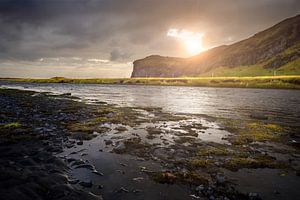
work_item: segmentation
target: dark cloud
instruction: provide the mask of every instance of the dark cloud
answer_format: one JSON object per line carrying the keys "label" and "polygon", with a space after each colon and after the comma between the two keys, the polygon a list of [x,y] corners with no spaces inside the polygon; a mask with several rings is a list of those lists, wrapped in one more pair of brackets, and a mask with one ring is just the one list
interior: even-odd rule
{"label": "dark cloud", "polygon": [[205,33],[204,43],[208,46],[214,46],[243,39],[286,18],[300,13],[300,0],[262,0],[258,1],[240,0],[229,0],[225,1],[207,0],[71,0],[0,0],[0,61],[15,60],[32,61],[47,57],[75,57],[108,59],[126,62],[151,54],[160,54],[174,56],[186,56],[179,48],[175,41],[165,36],[169,28],[183,28],[194,31]]}
{"label": "dark cloud", "polygon": [[130,58],[130,54],[128,52],[124,52],[120,49],[117,48],[110,52],[110,60],[112,61],[125,60],[129,58]]}

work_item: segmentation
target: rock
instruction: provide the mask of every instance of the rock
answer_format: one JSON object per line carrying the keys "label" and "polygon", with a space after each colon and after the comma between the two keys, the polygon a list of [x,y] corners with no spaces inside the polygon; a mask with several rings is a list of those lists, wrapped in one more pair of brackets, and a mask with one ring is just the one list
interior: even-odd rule
{"label": "rock", "polygon": [[16,163],[13,161],[9,161],[10,166],[11,165],[14,165]]}
{"label": "rock", "polygon": [[209,200],[215,200],[215,197],[211,195],[209,198]]}
{"label": "rock", "polygon": [[103,200],[102,196],[93,194],[94,193],[89,192],[84,195],[82,195],[78,198],[80,199],[93,200]]}
{"label": "rock", "polygon": [[121,132],[126,131],[127,131],[127,128],[123,126],[119,126],[114,129]]}
{"label": "rock", "polygon": [[134,181],[138,181],[139,182],[143,180],[145,178],[141,177],[137,177],[132,179]]}
{"label": "rock", "polygon": [[72,152],[68,154],[71,155],[77,154],[77,152],[75,151]]}
{"label": "rock", "polygon": [[123,187],[122,187],[116,192],[120,193],[125,192],[125,193],[129,193],[129,190]]}
{"label": "rock", "polygon": [[44,146],[45,146],[49,145],[49,141],[47,140],[43,140],[42,142]]}
{"label": "rock", "polygon": [[84,168],[89,169],[94,171],[95,170],[95,166],[90,164],[82,164],[77,166],[76,165],[75,169]]}
{"label": "rock", "polygon": [[70,184],[77,184],[79,181],[80,180],[74,179],[69,179],[68,182]]}
{"label": "rock", "polygon": [[79,141],[78,140],[77,145],[83,145],[83,141]]}
{"label": "rock", "polygon": [[136,189],[135,189],[131,192],[135,193],[139,193],[143,191],[142,190]]}
{"label": "rock", "polygon": [[67,157],[66,160],[69,164],[70,163],[78,160],[74,158]]}
{"label": "rock", "polygon": [[145,159],[143,158],[138,157],[138,158],[135,159],[138,161],[145,161]]}
{"label": "rock", "polygon": [[205,188],[204,185],[201,185],[197,186],[195,190],[199,193],[200,192],[201,194],[202,190],[203,192]]}
{"label": "rock", "polygon": [[91,188],[93,185],[92,181],[83,181],[79,182],[79,186],[80,185],[84,187]]}
{"label": "rock", "polygon": [[256,193],[250,192],[248,195],[249,199],[252,200],[261,200],[260,196]]}
{"label": "rock", "polygon": [[85,149],[81,149],[76,152],[78,153],[88,150],[84,148]]}
{"label": "rock", "polygon": [[98,185],[97,189],[98,188],[99,189],[103,189],[105,187],[102,185]]}
{"label": "rock", "polygon": [[223,184],[226,180],[225,176],[222,174],[218,173],[215,178],[216,178],[217,183],[219,184]]}
{"label": "rock", "polygon": [[104,174],[96,170],[93,170],[92,173],[93,173],[100,176],[104,176]]}
{"label": "rock", "polygon": [[200,199],[200,197],[193,194],[188,196],[192,197],[194,199]]}
{"label": "rock", "polygon": [[49,192],[47,196],[51,198],[49,199],[59,199],[67,196],[73,192],[74,190],[75,189],[70,186],[72,185],[66,184],[60,184],[62,185],[58,184],[60,185],[55,185],[52,187],[51,187]]}
{"label": "rock", "polygon": [[117,153],[124,153],[126,149],[126,148],[125,144],[121,142],[118,146],[114,148],[114,152]]}
{"label": "rock", "polygon": [[118,172],[122,174],[125,174],[125,171],[121,170],[116,170],[116,172]]}
{"label": "rock", "polygon": [[70,148],[74,147],[74,144],[66,144],[67,149],[68,148]]}
{"label": "rock", "polygon": [[58,182],[66,184],[70,181],[69,180],[67,176],[68,175],[66,175],[62,173],[52,173],[51,175],[51,179],[55,180],[55,182]]}
{"label": "rock", "polygon": [[113,112],[109,113],[105,116],[109,118],[110,118],[114,116],[115,114],[116,113],[111,113]]}
{"label": "rock", "polygon": [[75,161],[72,161],[71,167],[78,165],[78,166],[81,165],[85,164],[85,163],[82,159],[78,160],[75,159]]}
{"label": "rock", "polygon": [[105,140],[105,144],[107,145],[111,145],[113,143],[112,140]]}

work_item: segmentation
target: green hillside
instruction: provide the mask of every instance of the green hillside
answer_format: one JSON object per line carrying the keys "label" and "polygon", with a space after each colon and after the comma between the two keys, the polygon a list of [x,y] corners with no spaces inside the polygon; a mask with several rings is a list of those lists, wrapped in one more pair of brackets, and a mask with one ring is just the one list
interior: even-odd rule
{"label": "green hillside", "polygon": [[300,53],[300,15],[284,20],[270,28],[256,34],[249,38],[233,44],[220,46],[206,51],[190,58],[183,58],[165,57],[157,55],[148,57],[134,61],[134,67],[132,77],[184,77],[207,76],[267,76],[276,74],[279,75],[299,75],[300,67],[299,63]]}

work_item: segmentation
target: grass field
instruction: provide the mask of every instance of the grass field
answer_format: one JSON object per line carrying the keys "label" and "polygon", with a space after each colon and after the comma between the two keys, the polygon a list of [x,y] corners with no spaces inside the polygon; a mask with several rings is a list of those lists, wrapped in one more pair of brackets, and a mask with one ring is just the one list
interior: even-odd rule
{"label": "grass field", "polygon": [[264,63],[259,64],[255,65],[245,66],[236,67],[232,68],[228,67],[219,67],[209,71],[210,72],[203,73],[198,76],[204,77],[213,76],[211,75],[218,77],[246,77],[267,76],[295,76],[300,75],[300,58],[297,59],[286,64],[278,68],[274,69],[270,68],[270,69],[264,67]]}
{"label": "grass field", "polygon": [[56,77],[48,79],[35,79],[13,78],[1,78],[2,81],[22,82],[45,83],[62,83],[85,84],[107,84],[146,85],[162,85],[169,86],[167,85],[180,86],[191,86],[214,87],[227,87],[250,88],[266,88],[289,89],[300,89],[300,75],[295,75],[293,76],[268,76],[246,77],[194,77],[172,78],[104,78],[82,79],[76,79],[60,77]]}

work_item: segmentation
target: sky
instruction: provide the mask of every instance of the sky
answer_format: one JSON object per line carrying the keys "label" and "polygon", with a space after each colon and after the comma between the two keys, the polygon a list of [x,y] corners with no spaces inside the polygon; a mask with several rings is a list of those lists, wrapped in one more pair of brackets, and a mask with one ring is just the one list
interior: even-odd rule
{"label": "sky", "polygon": [[300,14],[300,0],[294,0],[0,0],[0,77],[21,77],[46,78],[58,76],[78,78],[117,77],[130,77],[133,61],[150,55],[157,55],[183,57],[187,57],[216,46],[233,43],[249,37],[287,18]]}

